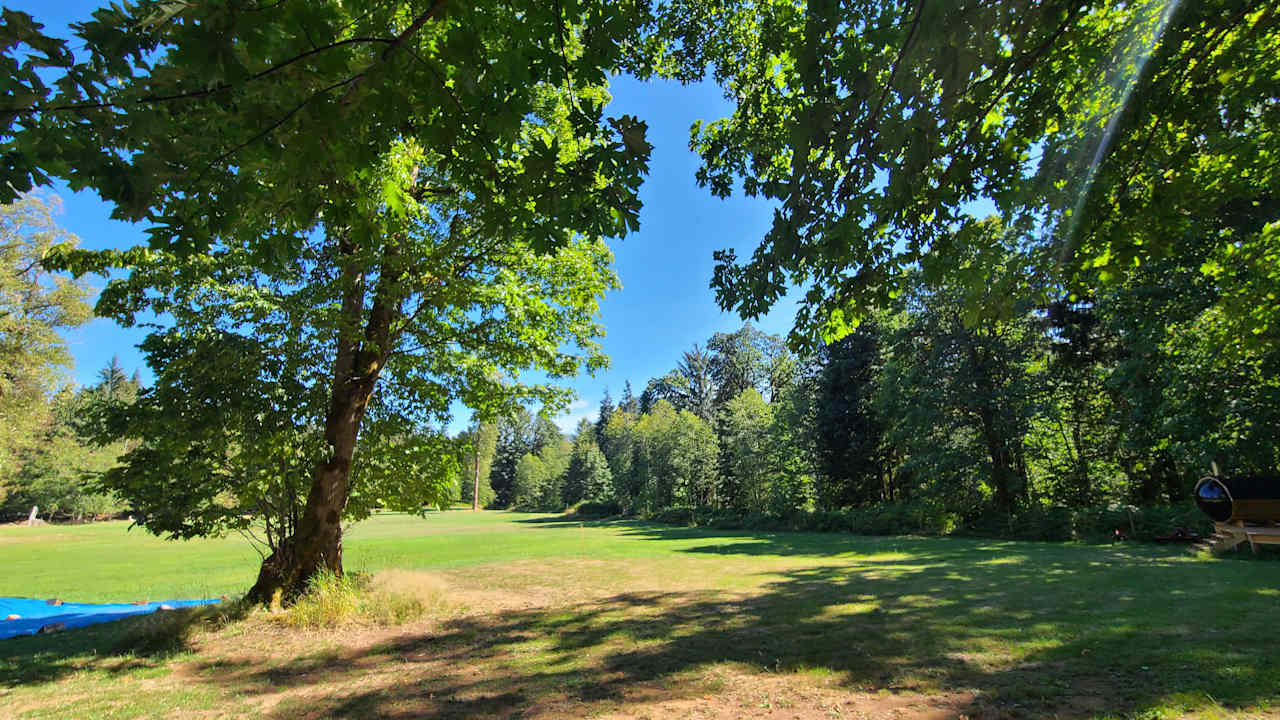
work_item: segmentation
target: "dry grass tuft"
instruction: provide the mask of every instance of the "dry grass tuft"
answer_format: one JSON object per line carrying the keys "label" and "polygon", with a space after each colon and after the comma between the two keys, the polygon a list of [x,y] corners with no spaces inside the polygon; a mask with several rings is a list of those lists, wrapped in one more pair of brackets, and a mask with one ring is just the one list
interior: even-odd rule
{"label": "dry grass tuft", "polygon": [[375,577],[365,573],[351,572],[338,576],[330,572],[321,573],[314,578],[309,589],[291,608],[276,617],[287,626],[304,629],[331,628],[346,624],[397,625],[420,618],[429,611],[440,612],[445,606],[444,584],[423,574],[404,571],[391,571]]}
{"label": "dry grass tuft", "polygon": [[375,591],[409,597],[418,600],[422,605],[424,614],[430,617],[438,617],[447,613],[452,609],[452,605],[448,600],[450,588],[448,583],[440,577],[428,572],[404,570],[387,570],[374,574],[372,584]]}

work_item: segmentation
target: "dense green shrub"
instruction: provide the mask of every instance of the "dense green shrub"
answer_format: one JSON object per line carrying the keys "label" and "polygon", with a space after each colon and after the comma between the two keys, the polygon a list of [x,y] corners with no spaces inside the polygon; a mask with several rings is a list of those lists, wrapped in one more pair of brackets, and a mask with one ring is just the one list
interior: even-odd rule
{"label": "dense green shrub", "polygon": [[690,506],[674,506],[659,511],[649,518],[655,522],[674,525],[695,526],[700,525],[699,519],[704,513],[697,508]]}
{"label": "dense green shrub", "polygon": [[1076,538],[1083,540],[1100,540],[1112,537],[1115,529],[1119,528],[1131,539],[1148,541],[1169,534],[1178,527],[1203,534],[1213,533],[1213,522],[1199,510],[1193,502],[1174,505],[1146,507],[1116,506],[1084,508],[1075,511],[1073,525]]}
{"label": "dense green shrub", "polygon": [[573,509],[573,514],[583,517],[593,518],[610,517],[620,515],[624,512],[620,503],[613,500],[608,501],[594,501],[582,502]]}
{"label": "dense green shrub", "polygon": [[1212,522],[1191,503],[1177,505],[1144,507],[1113,505],[1100,507],[1072,508],[1057,506],[1024,509],[1013,515],[989,513],[974,519],[963,527],[958,533],[972,536],[1029,540],[1065,541],[1070,540],[1097,542],[1111,540],[1118,528],[1127,539],[1147,541],[1170,534],[1178,527],[1205,535],[1212,532]]}
{"label": "dense green shrub", "polygon": [[1148,541],[1170,534],[1178,527],[1204,534],[1212,531],[1211,524],[1193,504],[1139,508],[1123,506],[1077,509],[1049,506],[1024,509],[1013,515],[986,513],[962,524],[960,516],[921,503],[885,503],[867,507],[812,511],[798,510],[780,513],[756,512],[731,508],[716,509],[681,506],[667,508],[647,517],[652,521],[665,524],[733,530],[839,532],[872,536],[895,535],[963,536],[1040,541],[1075,541],[1098,542],[1110,540],[1118,527],[1131,540]]}
{"label": "dense green shrub", "polygon": [[0,516],[9,519],[25,519],[33,506],[39,507],[39,516],[46,519],[80,521],[110,517],[121,513],[127,508],[114,494],[101,488],[96,480],[101,473],[115,465],[122,446],[116,444],[99,448],[83,442],[69,433],[55,432],[46,436],[40,448],[28,457],[6,492],[0,491]]}
{"label": "dense green shrub", "polygon": [[1075,539],[1073,510],[1059,505],[1024,509],[1015,514],[988,512],[972,519],[959,529],[957,534],[973,536],[1025,540],[1068,541]]}

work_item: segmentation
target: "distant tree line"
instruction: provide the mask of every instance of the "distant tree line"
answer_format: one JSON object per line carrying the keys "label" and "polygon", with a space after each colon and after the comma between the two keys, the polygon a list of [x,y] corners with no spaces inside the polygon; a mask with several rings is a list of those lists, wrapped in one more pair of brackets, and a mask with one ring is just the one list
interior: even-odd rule
{"label": "distant tree line", "polygon": [[[606,391],[596,423],[584,421],[565,439],[549,420],[522,413],[497,421],[489,482],[493,506],[556,511],[585,501],[628,513],[655,515],[677,509],[731,510],[779,516],[860,508],[902,517],[903,530],[942,530],[1053,509],[1176,505],[1188,501],[1194,482],[1216,463],[1225,473],[1266,472],[1280,464],[1274,428],[1280,425],[1280,347],[1223,342],[1213,304],[1221,291],[1190,257],[1172,257],[1138,269],[1104,291],[1088,297],[1052,293],[1029,283],[1010,249],[1007,275],[993,276],[984,290],[931,278],[919,269],[906,274],[893,304],[861,323],[853,333],[804,355],[793,353],[781,339],[746,325],[734,333],[719,333],[684,352],[669,373],[649,380],[637,398],[628,384],[617,403]],[[1000,234],[993,220],[985,231]]]}
{"label": "distant tree line", "polygon": [[31,193],[0,207],[0,519],[26,518],[34,505],[42,518],[78,520],[109,516],[126,509],[117,496],[96,482],[102,473],[116,465],[127,444],[120,442],[99,442],[105,415],[114,407],[133,404],[142,385],[136,371],[130,378],[115,357],[99,371],[96,383],[78,388],[65,376],[73,364],[62,332],[83,325],[91,316],[88,285],[47,271],[40,262],[56,243],[75,245],[79,240],[57,226],[54,217],[60,207],[56,197]]}
{"label": "distant tree line", "polygon": [[98,482],[102,474],[118,465],[120,456],[128,449],[128,443],[121,441],[101,442],[102,419],[112,408],[134,403],[142,386],[138,373],[127,376],[115,357],[100,370],[95,384],[81,387],[64,386],[32,409],[41,418],[0,483],[0,514],[9,518],[27,517],[32,507],[37,507],[39,518],[78,521],[109,518],[127,511],[125,503]]}

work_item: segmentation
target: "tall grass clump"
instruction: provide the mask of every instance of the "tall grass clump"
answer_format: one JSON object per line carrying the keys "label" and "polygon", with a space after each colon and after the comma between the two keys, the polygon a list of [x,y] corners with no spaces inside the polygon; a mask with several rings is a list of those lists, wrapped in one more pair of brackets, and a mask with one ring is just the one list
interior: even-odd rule
{"label": "tall grass clump", "polygon": [[396,625],[421,617],[427,610],[423,597],[376,581],[371,575],[361,572],[348,572],[340,576],[326,570],[314,576],[307,591],[285,612],[279,616],[285,624],[295,628],[312,629],[329,628],[348,623],[359,623],[377,625]]}

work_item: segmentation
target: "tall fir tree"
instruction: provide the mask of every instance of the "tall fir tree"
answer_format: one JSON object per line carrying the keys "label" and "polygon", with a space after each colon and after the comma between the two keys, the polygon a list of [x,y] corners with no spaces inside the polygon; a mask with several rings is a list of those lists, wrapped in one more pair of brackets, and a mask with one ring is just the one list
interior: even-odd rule
{"label": "tall fir tree", "polygon": [[623,392],[618,405],[618,410],[636,415],[640,414],[640,406],[639,402],[633,393],[629,379],[624,384]]}
{"label": "tall fir tree", "polygon": [[597,442],[602,442],[606,427],[615,410],[609,390],[605,388],[601,401],[597,420],[595,426],[596,438]]}

